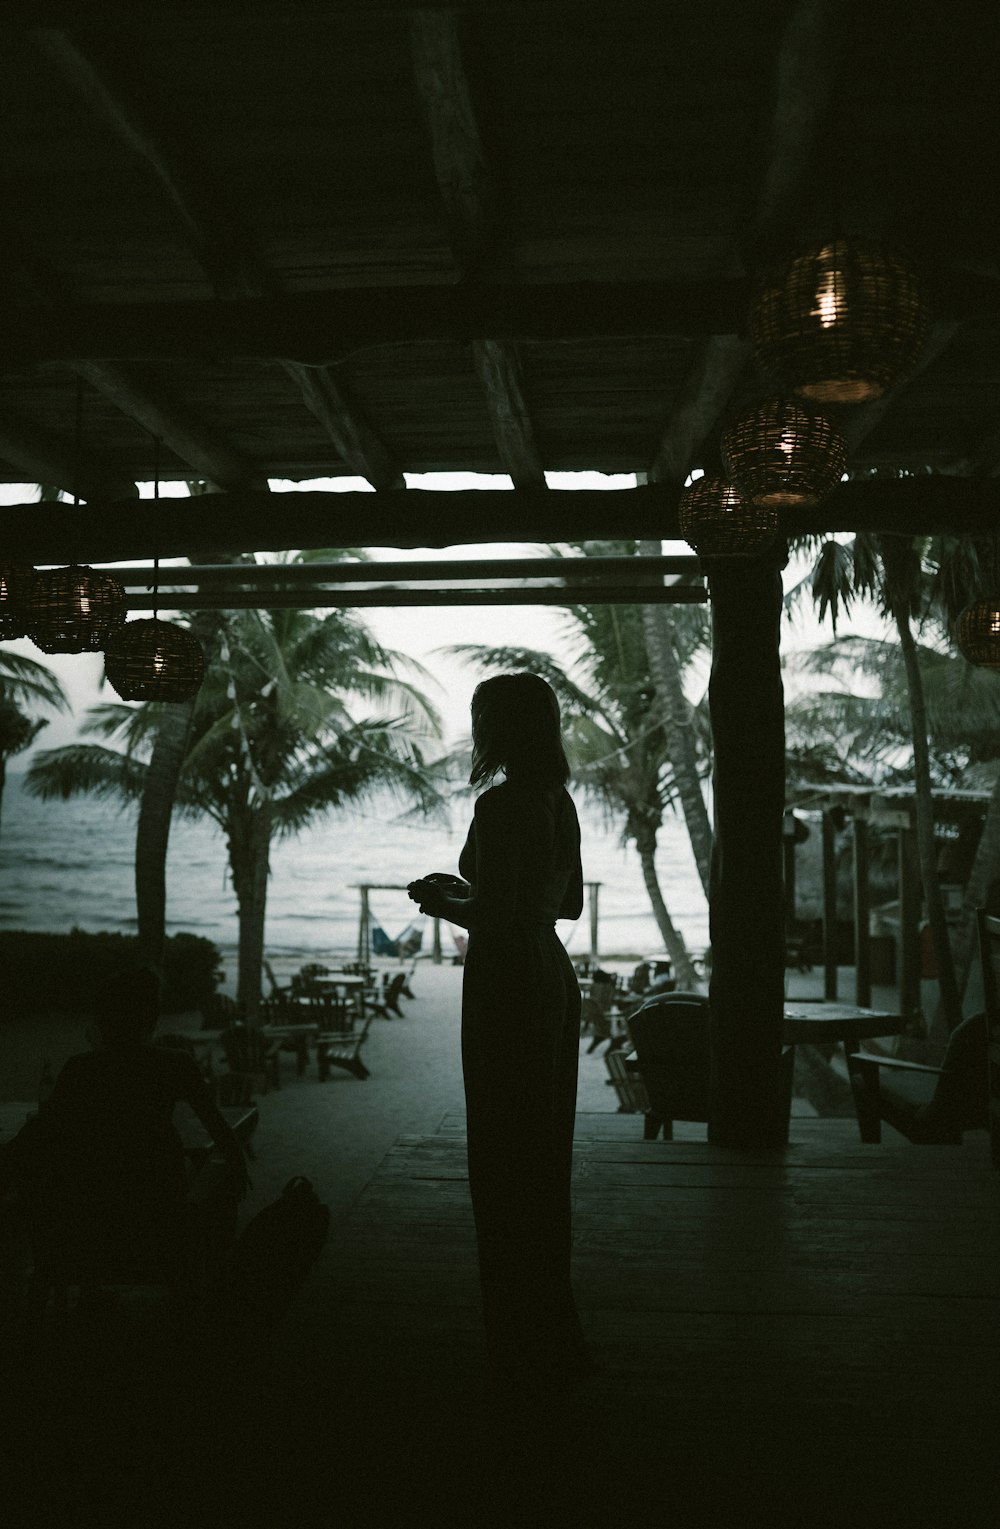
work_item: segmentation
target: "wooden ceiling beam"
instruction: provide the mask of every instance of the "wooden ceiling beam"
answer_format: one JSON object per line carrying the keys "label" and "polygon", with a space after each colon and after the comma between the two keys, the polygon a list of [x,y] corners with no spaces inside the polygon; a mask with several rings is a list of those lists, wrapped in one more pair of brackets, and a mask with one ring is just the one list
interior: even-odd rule
{"label": "wooden ceiling beam", "polygon": [[[216,188],[210,187],[203,172],[193,173],[182,153],[168,143],[168,136],[146,120],[131,91],[127,98],[67,33],[51,28],[37,28],[31,35],[40,53],[111,133],[150,167],[172,205],[175,215],[219,300],[267,299],[277,295],[276,285],[247,236],[224,205]],[[347,466],[378,489],[405,487],[402,471],[341,380],[318,371],[308,374],[295,362],[279,362],[298,388],[307,407],[323,427]]]}
{"label": "wooden ceiling beam", "polygon": [[[487,164],[463,58],[458,23],[453,13],[428,10],[418,12],[410,24],[410,43],[414,77],[429,129],[435,172],[448,220],[453,254],[463,278],[477,280],[498,275],[499,246],[495,189]],[[516,488],[545,488],[546,481],[524,388],[523,369],[515,341],[486,336],[472,340],[473,360],[484,394],[500,462]]]}
{"label": "wooden ceiling beam", "polygon": [[749,343],[734,334],[712,336],[703,345],[681,388],[655,458],[649,469],[648,476],[651,482],[682,484],[702,447],[713,431],[749,359],[750,349]]}
{"label": "wooden ceiling beam", "polygon": [[961,326],[952,322],[939,322],[934,324],[918,360],[905,379],[896,387],[881,397],[859,407],[847,411],[840,423],[848,442],[849,458],[882,422],[913,379],[929,366],[951,343]]}
{"label": "wooden ceiling beam", "polygon": [[[159,606],[179,610],[370,608],[465,606],[613,604],[706,604],[708,597],[705,585],[590,584],[580,585],[498,586],[494,588],[417,587],[386,586],[375,590],[226,591],[159,597]],[[153,595],[128,596],[126,603],[129,610],[156,610]]]}
{"label": "wooden ceiling beam", "polygon": [[13,467],[24,474],[24,481],[55,488],[88,501],[97,500],[136,498],[138,491],[135,484],[110,470],[88,451],[76,466],[73,443],[7,414],[0,418],[0,456]]}
{"label": "wooden ceiling beam", "polygon": [[[134,500],[98,503],[82,508],[52,503],[41,516],[37,503],[6,507],[2,515],[4,550],[9,557],[38,564],[59,563],[71,548],[96,563],[159,557],[194,557],[216,554],[344,547],[442,547],[495,541],[499,525],[508,541],[541,543],[612,539],[679,539],[677,515],[678,487],[664,484],[625,490],[535,491],[468,490],[448,493],[409,489],[405,495],[303,491],[278,495],[244,492],[165,500],[152,546],[153,528],[148,517],[137,516]],[[819,508],[786,510],[778,516],[783,534],[796,535],[869,530],[911,535],[944,534],[993,535],[1000,516],[1000,484],[994,479],[926,475],[904,479],[884,477],[838,485]]]}
{"label": "wooden ceiling beam", "polygon": [[111,402],[124,414],[140,424],[192,469],[194,476],[205,479],[219,488],[230,490],[256,489],[267,492],[267,478],[261,466],[230,445],[219,433],[209,428],[187,408],[135,376],[127,369],[109,362],[77,362],[72,369]]}
{"label": "wooden ceiling beam", "polygon": [[279,363],[298,389],[306,406],[323,427],[341,458],[354,474],[367,480],[377,490],[406,488],[402,470],[385,443],[333,368],[311,368],[287,359]]}
{"label": "wooden ceiling beam", "polygon": [[[139,304],[89,304],[29,305],[0,311],[2,360],[8,370],[42,362],[97,358],[293,358],[307,365],[335,364],[357,351],[393,344],[462,342],[491,338],[546,342],[579,339],[618,340],[637,337],[689,337],[744,334],[750,286],[744,279],[720,279],[689,281],[584,282],[481,286],[472,283],[340,289],[228,303],[204,301]],[[940,321],[974,321],[981,327],[1000,326],[1000,280],[974,273],[940,271],[931,278],[933,311]]]}

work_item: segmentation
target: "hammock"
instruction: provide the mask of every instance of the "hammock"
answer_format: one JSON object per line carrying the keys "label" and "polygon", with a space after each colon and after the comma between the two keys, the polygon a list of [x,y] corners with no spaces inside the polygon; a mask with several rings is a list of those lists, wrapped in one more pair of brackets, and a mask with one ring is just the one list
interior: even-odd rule
{"label": "hammock", "polygon": [[384,929],[377,922],[371,924],[371,941],[373,954],[379,956],[404,958],[414,956],[422,947],[423,931],[411,922],[394,939],[389,937]]}

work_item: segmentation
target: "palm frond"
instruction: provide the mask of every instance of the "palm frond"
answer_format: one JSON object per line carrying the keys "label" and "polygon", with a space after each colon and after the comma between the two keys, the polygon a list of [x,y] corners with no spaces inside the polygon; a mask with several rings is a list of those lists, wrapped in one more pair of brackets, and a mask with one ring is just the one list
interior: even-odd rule
{"label": "palm frond", "polygon": [[62,684],[54,673],[46,666],[30,657],[0,646],[0,692],[16,703],[43,705],[64,712],[69,710],[70,703]]}
{"label": "palm frond", "polygon": [[147,767],[135,758],[97,745],[77,744],[54,750],[41,751],[31,762],[25,777],[25,788],[29,794],[45,800],[59,799],[66,800],[79,795],[89,795],[102,799],[117,801],[135,801],[141,797]]}

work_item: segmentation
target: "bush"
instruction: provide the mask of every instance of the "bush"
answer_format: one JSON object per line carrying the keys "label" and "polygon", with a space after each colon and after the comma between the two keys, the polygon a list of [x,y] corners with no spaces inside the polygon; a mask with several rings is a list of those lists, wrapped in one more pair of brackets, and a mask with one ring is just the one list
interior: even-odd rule
{"label": "bush", "polygon": [[[4,978],[4,1011],[11,1014],[59,1011],[90,1012],[100,987],[118,971],[138,963],[138,937],[119,933],[88,933],[75,928],[68,934],[0,931],[0,968]],[[165,941],[161,1009],[164,1014],[209,1008],[222,976],[219,950],[211,940],[187,933],[177,933]]]}

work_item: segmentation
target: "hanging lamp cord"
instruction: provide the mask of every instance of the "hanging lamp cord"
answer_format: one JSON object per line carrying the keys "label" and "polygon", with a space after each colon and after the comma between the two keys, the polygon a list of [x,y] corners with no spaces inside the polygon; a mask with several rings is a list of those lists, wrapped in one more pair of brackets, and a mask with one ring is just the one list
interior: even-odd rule
{"label": "hanging lamp cord", "polygon": [[152,594],[153,598],[153,621],[158,620],[159,571],[160,553],[160,468],[161,438],[157,435],[154,439],[154,474],[153,545],[154,549]]}

